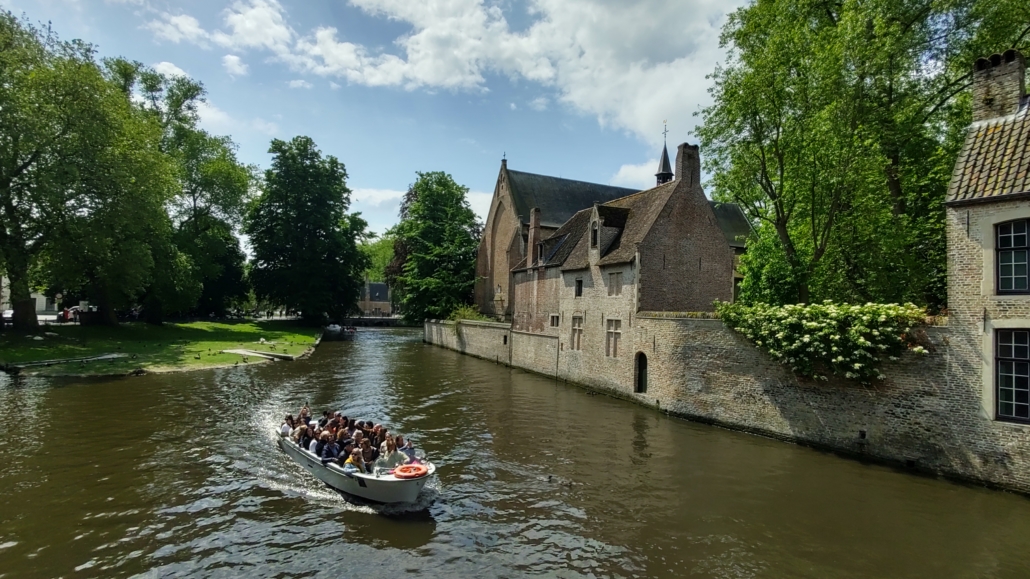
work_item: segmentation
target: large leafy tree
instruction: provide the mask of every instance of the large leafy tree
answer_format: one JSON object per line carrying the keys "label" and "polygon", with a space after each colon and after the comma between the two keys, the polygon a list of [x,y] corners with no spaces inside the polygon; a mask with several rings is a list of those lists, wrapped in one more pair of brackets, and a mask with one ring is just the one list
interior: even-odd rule
{"label": "large leafy tree", "polygon": [[742,263],[746,275],[742,298],[753,301],[806,302],[828,298],[849,301],[912,300],[938,308],[945,303],[944,193],[964,127],[970,122],[968,99],[964,97],[974,58],[1025,42],[1030,16],[1030,5],[1013,0],[759,0],[732,13],[724,29],[721,43],[731,52],[728,62],[714,71],[713,105],[704,110],[700,134],[718,198],[739,203],[757,224],[757,235]]}
{"label": "large leafy tree", "polygon": [[15,326],[26,330],[37,325],[30,289],[30,272],[45,267],[60,274],[58,280],[69,286],[88,285],[101,310],[113,320],[112,308],[133,298],[148,281],[155,261],[145,239],[163,228],[167,218],[164,208],[172,190],[171,166],[160,151],[161,128],[132,105],[115,83],[111,83],[95,60],[93,48],[79,41],[61,42],[52,32],[39,30],[6,12],[0,12],[0,249],[10,284]]}
{"label": "large leafy tree", "polygon": [[197,308],[203,313],[224,313],[230,305],[243,299],[249,290],[243,271],[245,258],[234,232],[241,224],[251,195],[256,169],[240,162],[236,155],[237,147],[229,137],[212,135],[198,127],[198,105],[204,101],[205,91],[202,84],[185,76],[165,76],[138,63],[119,59],[110,59],[105,63],[111,77],[129,94],[136,94],[141,107],[163,127],[162,149],[174,162],[177,184],[176,193],[168,206],[173,225],[172,245],[166,248],[172,263],[187,264],[187,271],[168,270],[162,272],[167,279],[156,277],[146,296],[148,319],[158,321],[163,313]]}
{"label": "large leafy tree", "polygon": [[314,323],[321,323],[325,318],[339,319],[354,309],[360,290],[362,274],[369,265],[368,257],[359,249],[358,242],[365,234],[366,222],[357,214],[349,214],[350,192],[346,185],[347,174],[344,165],[331,155],[323,156],[310,137],[299,136],[289,141],[273,140],[269,150],[273,156],[272,167],[265,172],[263,191],[250,208],[245,227],[253,252],[250,279],[258,299],[299,310],[305,319]]}
{"label": "large leafy tree", "polygon": [[401,220],[396,227],[395,256],[390,268],[396,273],[396,290],[402,294],[400,299],[405,318],[414,321],[421,321],[428,318],[446,318],[455,308],[471,302],[475,276],[475,259],[482,228],[467,200],[468,188],[457,184],[450,175],[442,172],[418,173],[418,180],[410,187],[401,207]]}
{"label": "large leafy tree", "polygon": [[391,230],[376,239],[364,241],[360,246],[362,251],[369,259],[369,266],[364,273],[365,277],[370,281],[378,282],[387,281],[386,272],[387,268],[393,260],[394,253],[395,236]]}

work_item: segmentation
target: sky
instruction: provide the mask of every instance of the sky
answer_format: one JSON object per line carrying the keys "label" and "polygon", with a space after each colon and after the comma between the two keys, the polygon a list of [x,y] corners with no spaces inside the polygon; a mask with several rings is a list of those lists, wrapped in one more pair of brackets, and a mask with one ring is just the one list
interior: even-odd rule
{"label": "sky", "polygon": [[400,198],[419,172],[445,171],[469,189],[470,206],[485,220],[503,156],[510,169],[628,187],[653,187],[667,120],[670,149],[681,142],[697,143],[692,132],[701,109],[710,103],[708,76],[725,57],[718,38],[728,12],[744,3],[739,0],[0,0],[0,6],[37,23],[49,23],[63,39],[80,38],[94,45],[100,57],[120,56],[141,62],[167,74],[185,74],[204,83],[208,99],[199,112],[204,129],[234,138],[242,161],[268,168],[270,139],[308,135],[324,153],[338,158],[346,165],[353,206],[379,235],[396,222]]}

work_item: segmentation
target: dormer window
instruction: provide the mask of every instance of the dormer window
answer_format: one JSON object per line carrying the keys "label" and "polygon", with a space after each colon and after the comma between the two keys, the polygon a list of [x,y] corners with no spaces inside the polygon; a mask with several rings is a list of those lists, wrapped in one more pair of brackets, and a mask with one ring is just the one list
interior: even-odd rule
{"label": "dormer window", "polygon": [[1025,294],[1030,293],[1030,283],[1028,283],[1028,269],[1030,265],[1028,241],[1028,220],[1020,220],[997,225],[997,294]]}
{"label": "dormer window", "polygon": [[598,222],[594,221],[591,228],[591,247],[598,247]]}

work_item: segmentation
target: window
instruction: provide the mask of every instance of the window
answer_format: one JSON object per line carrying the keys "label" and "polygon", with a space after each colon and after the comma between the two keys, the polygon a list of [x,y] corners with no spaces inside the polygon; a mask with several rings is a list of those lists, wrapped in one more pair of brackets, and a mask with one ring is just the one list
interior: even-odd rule
{"label": "window", "polygon": [[608,319],[607,324],[606,356],[611,357],[618,357],[618,352],[619,344],[621,336],[621,320]]}
{"label": "window", "polygon": [[575,279],[575,297],[582,297],[583,293],[583,279]]}
{"label": "window", "polygon": [[553,327],[558,327],[560,322],[560,318],[559,315],[550,315],[550,326]]}
{"label": "window", "polygon": [[1030,292],[1028,285],[1028,247],[1027,220],[1022,220],[997,225],[997,244],[996,249],[998,269],[997,288],[998,293],[1012,293],[1025,294]]}
{"label": "window", "polygon": [[609,275],[608,296],[620,296],[622,292],[622,272],[618,272],[614,273],[610,273]]}
{"label": "window", "polygon": [[598,247],[598,225],[596,221],[592,223],[591,234],[591,247]]}
{"label": "window", "polygon": [[996,363],[997,374],[996,381],[997,407],[997,419],[1030,422],[1030,330],[997,330]]}
{"label": "window", "polygon": [[572,319],[572,326],[570,344],[570,348],[573,350],[581,350],[581,346],[583,331],[583,317],[579,316],[574,316]]}

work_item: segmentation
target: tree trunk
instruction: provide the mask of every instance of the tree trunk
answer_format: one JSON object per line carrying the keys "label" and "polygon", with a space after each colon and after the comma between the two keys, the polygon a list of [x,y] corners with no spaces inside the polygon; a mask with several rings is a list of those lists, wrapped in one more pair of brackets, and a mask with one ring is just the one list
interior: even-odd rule
{"label": "tree trunk", "polygon": [[160,300],[151,296],[144,303],[144,312],[143,312],[146,323],[154,325],[163,325],[163,309]]}
{"label": "tree trunk", "polygon": [[16,252],[7,260],[7,270],[10,286],[10,298],[14,311],[12,324],[15,330],[28,331],[35,330],[39,328],[35,301],[31,295],[28,280],[28,260],[20,252]]}
{"label": "tree trunk", "polygon": [[118,322],[116,312],[112,306],[106,289],[101,289],[98,291],[94,292],[97,299],[97,318],[96,323],[109,326],[117,326]]}

